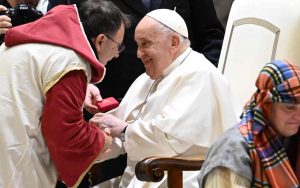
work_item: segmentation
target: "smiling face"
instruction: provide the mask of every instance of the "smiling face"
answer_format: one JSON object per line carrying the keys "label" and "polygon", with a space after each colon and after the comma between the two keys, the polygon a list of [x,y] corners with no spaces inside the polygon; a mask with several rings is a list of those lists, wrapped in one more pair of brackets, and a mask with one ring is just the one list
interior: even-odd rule
{"label": "smiling face", "polygon": [[273,103],[272,105],[271,103],[271,115],[270,122],[272,126],[275,130],[280,136],[288,137],[294,135],[298,132],[300,124],[300,105],[298,104],[277,103]]}
{"label": "smiling face", "polygon": [[146,73],[151,79],[156,79],[163,74],[163,70],[170,65],[173,61],[176,53],[173,47],[174,47],[172,40],[172,33],[168,35],[168,32],[163,32],[162,27],[158,22],[146,16],[140,22],[137,26],[135,32],[135,40],[138,46],[137,57],[141,59],[145,67]]}

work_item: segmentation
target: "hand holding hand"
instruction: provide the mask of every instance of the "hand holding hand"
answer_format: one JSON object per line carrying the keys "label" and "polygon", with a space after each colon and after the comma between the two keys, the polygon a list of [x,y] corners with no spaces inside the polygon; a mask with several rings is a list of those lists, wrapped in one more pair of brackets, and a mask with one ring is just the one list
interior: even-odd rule
{"label": "hand holding hand", "polygon": [[[11,20],[12,19],[5,15],[0,15],[0,34],[6,33],[9,29],[10,28],[12,27]],[[3,11],[7,10],[7,8],[5,6],[1,5],[0,6],[0,12]]]}
{"label": "hand holding hand", "polygon": [[93,118],[90,119],[90,122],[96,125],[101,129],[109,128],[110,130],[111,135],[114,137],[119,137],[122,131],[127,125],[127,123],[114,116],[110,114],[102,113],[98,113],[94,115]]}
{"label": "hand holding hand", "polygon": [[98,107],[96,105],[97,102],[102,101],[102,97],[101,97],[99,89],[94,85],[92,84],[88,84],[87,91],[86,90],[86,95],[84,103],[84,106],[87,111],[92,114],[99,112]]}
{"label": "hand holding hand", "polygon": [[104,146],[97,158],[99,160],[100,160],[106,157],[111,151],[110,147],[111,148],[113,138],[110,135],[110,130],[107,128],[103,130],[104,132],[105,142]]}

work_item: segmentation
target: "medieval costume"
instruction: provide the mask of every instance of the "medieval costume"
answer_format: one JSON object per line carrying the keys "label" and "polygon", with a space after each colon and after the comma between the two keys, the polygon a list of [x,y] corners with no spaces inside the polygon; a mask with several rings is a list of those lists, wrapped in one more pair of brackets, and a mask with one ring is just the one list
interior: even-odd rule
{"label": "medieval costume", "polygon": [[83,104],[88,83],[101,81],[105,72],[105,68],[97,59],[84,33],[76,6],[59,6],[37,21],[10,29],[6,34],[5,44],[0,47],[0,86],[0,109],[1,115],[0,120],[1,124],[0,129],[0,187],[43,187],[47,188],[54,187],[59,176],[62,181],[69,186],[76,186],[100,153],[104,145],[104,133],[95,126],[83,120]]}

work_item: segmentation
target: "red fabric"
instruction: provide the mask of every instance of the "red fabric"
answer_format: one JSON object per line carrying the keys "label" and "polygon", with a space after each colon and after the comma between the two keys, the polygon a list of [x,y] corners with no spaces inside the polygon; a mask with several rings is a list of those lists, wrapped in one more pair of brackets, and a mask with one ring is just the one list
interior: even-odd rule
{"label": "red fabric", "polygon": [[97,82],[101,81],[104,75],[104,67],[97,59],[81,27],[77,11],[74,5],[61,5],[56,7],[55,7],[44,16],[36,21],[26,24],[12,28],[6,33],[5,41],[5,45],[9,47],[20,44],[29,43],[44,43],[56,45],[68,48],[73,50],[87,60],[93,69],[92,82]]}
{"label": "red fabric", "polygon": [[46,93],[46,99],[42,119],[42,132],[48,147],[50,155],[55,164],[57,170],[61,180],[69,186],[73,186],[77,182],[79,177],[89,167],[99,154],[104,145],[104,133],[97,127],[83,120],[83,104],[85,97],[87,85],[86,80],[87,79],[83,71],[72,71],[68,73]]}

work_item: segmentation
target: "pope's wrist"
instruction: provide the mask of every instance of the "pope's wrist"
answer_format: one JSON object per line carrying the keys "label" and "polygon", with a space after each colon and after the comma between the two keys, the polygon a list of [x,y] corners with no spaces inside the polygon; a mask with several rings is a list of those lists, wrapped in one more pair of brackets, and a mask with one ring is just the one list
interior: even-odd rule
{"label": "pope's wrist", "polygon": [[128,126],[128,125],[127,123],[121,132],[119,137],[122,142],[125,142],[125,136],[126,130]]}

